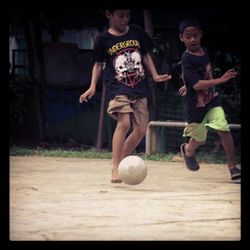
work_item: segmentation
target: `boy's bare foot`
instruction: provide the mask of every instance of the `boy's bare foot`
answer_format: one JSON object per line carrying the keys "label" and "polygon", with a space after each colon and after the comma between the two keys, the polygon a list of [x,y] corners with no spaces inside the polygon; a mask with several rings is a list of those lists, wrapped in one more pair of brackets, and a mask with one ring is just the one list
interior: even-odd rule
{"label": "boy's bare foot", "polygon": [[113,170],[112,172],[112,176],[111,183],[121,183],[122,181],[119,176],[117,171]]}
{"label": "boy's bare foot", "polygon": [[111,183],[122,183],[122,180],[120,179],[111,179]]}

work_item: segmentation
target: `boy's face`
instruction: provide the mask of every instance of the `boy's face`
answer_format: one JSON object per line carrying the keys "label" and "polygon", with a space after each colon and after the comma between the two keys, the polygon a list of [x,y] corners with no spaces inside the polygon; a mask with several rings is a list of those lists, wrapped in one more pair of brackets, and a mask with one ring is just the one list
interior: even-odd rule
{"label": "boy's face", "polygon": [[107,19],[108,18],[110,21],[110,25],[114,28],[122,32],[123,31],[125,30],[129,22],[130,16],[130,10],[126,10],[118,9],[113,12],[114,13],[106,12]]}
{"label": "boy's face", "polygon": [[180,40],[184,43],[186,47],[189,51],[194,52],[198,51],[201,47],[200,41],[202,36],[202,31],[198,28],[194,26],[188,26],[190,27],[186,27],[183,33],[179,35]]}

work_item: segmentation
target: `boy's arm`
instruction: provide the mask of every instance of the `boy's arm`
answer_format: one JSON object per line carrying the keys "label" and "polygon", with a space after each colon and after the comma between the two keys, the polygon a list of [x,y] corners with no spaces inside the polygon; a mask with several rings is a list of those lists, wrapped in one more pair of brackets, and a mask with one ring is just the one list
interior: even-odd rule
{"label": "boy's arm", "polygon": [[165,74],[163,75],[159,75],[157,72],[151,56],[149,52],[147,53],[143,56],[143,61],[148,70],[152,76],[154,81],[157,82],[161,82],[171,79],[171,75]]}
{"label": "boy's arm", "polygon": [[89,89],[80,96],[79,101],[81,104],[83,101],[88,102],[88,98],[89,100],[95,94],[96,90],[96,86],[101,75],[102,71],[103,63],[99,62],[96,62],[93,67],[92,72],[91,83]]}
{"label": "boy's arm", "polygon": [[207,80],[200,80],[192,87],[196,90],[207,89],[214,86],[224,83],[225,83],[236,76],[237,73],[236,72],[234,69],[230,69],[219,78]]}

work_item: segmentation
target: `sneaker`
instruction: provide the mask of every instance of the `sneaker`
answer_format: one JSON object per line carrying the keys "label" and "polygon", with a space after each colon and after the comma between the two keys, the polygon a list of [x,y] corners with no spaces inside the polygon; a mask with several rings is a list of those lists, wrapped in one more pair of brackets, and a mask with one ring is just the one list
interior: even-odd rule
{"label": "sneaker", "polygon": [[230,170],[231,176],[231,180],[237,180],[241,178],[241,169],[236,166],[237,167],[235,167],[231,169]]}
{"label": "sneaker", "polygon": [[180,150],[185,162],[187,168],[192,171],[196,171],[199,170],[200,167],[199,164],[194,156],[187,156],[185,153],[185,147],[186,143],[184,143],[180,146]]}

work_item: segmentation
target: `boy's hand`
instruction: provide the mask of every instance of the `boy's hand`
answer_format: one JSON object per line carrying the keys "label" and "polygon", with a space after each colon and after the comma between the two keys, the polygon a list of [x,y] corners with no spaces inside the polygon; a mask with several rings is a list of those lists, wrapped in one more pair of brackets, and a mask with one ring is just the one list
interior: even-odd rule
{"label": "boy's hand", "polygon": [[185,96],[186,94],[186,87],[184,84],[178,91],[181,96]]}
{"label": "boy's hand", "polygon": [[171,79],[171,75],[165,74],[163,75],[157,75],[153,77],[154,82],[164,82]]}
{"label": "boy's hand", "polygon": [[88,102],[88,98],[89,99],[94,96],[95,92],[96,91],[92,89],[90,88],[80,96],[79,101],[81,104],[83,101]]}
{"label": "boy's hand", "polygon": [[236,77],[237,73],[235,70],[236,69],[231,69],[229,70],[223,74],[220,78],[221,83],[225,83],[227,82],[231,79]]}

